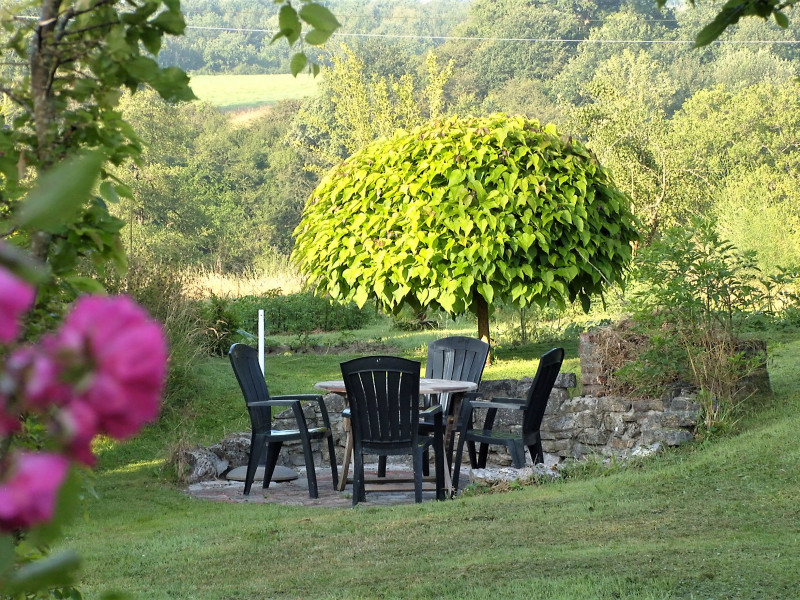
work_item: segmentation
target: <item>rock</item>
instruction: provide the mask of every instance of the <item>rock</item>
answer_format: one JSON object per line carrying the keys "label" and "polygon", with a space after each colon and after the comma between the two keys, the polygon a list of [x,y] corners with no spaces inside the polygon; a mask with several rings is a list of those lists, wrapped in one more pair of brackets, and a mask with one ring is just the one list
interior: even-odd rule
{"label": "rock", "polygon": [[561,476],[553,466],[548,466],[544,464],[539,464],[532,467],[527,467],[520,469],[509,467],[475,469],[470,471],[470,482],[474,484],[491,486],[503,482],[526,482],[535,479],[544,478],[555,479]]}
{"label": "rock", "polygon": [[236,467],[246,465],[249,459],[250,443],[250,434],[246,432],[238,432],[227,435],[222,441],[209,447],[207,450],[213,453],[221,460],[227,461],[232,467]]}
{"label": "rock", "polygon": [[217,479],[219,475],[227,469],[228,465],[227,461],[220,460],[214,453],[204,449],[197,449],[183,452],[183,459],[186,466],[185,478],[186,482],[190,484]]}

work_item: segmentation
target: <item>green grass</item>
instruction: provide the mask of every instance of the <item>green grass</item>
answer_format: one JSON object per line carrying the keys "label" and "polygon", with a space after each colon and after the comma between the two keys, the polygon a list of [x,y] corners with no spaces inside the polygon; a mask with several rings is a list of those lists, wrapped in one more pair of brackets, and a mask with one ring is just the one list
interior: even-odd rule
{"label": "green grass", "polygon": [[[800,419],[797,375],[800,370],[800,339],[794,335],[771,345],[771,376],[776,395],[765,407],[742,420],[738,434],[671,452],[609,472],[501,494],[475,496],[442,503],[386,507],[361,504],[355,509],[328,509],[266,505],[224,504],[192,499],[163,478],[158,457],[179,432],[165,422],[124,446],[109,446],[102,454],[95,484],[100,498],[88,502],[87,519],[72,524],[65,543],[84,555],[83,589],[87,598],[96,598],[101,590],[113,588],[132,592],[136,598],[248,599],[255,598],[432,598],[648,599],[800,598],[800,485],[800,446],[796,442]],[[238,391],[224,359],[209,359],[200,367],[205,392],[196,401],[192,426],[200,437],[246,427]],[[269,357],[267,374],[275,393],[308,390],[315,380],[335,378],[342,355]],[[505,360],[530,374],[536,363],[521,351],[500,358],[485,374],[489,379],[506,372]],[[576,348],[567,348],[573,362]]]}
{"label": "green grass", "polygon": [[317,80],[307,74],[300,74],[296,78],[289,74],[271,74],[267,75],[196,75],[191,78],[191,87],[198,98],[222,109],[232,109],[254,107],[273,104],[280,100],[301,98],[314,95],[317,90]]}

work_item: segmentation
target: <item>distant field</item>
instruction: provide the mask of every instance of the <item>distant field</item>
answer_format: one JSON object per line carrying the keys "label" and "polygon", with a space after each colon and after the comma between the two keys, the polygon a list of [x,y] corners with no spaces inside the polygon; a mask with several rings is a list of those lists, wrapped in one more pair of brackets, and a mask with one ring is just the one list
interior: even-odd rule
{"label": "distant field", "polygon": [[289,74],[272,74],[268,75],[199,75],[191,77],[191,86],[198,98],[220,108],[231,109],[254,107],[273,104],[279,100],[300,98],[314,95],[317,90],[318,80],[307,74],[299,74],[296,78]]}

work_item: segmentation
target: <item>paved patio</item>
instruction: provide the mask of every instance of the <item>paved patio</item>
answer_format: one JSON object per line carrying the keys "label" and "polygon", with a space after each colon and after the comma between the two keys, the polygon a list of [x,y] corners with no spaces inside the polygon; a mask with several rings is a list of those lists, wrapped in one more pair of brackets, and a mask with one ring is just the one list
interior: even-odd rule
{"label": "paved patio", "polygon": [[[333,488],[330,468],[317,467],[316,472],[319,498],[313,499],[309,498],[305,469],[297,468],[298,478],[292,481],[271,483],[269,489],[263,489],[260,481],[255,481],[248,496],[243,496],[244,483],[239,481],[229,481],[219,480],[190,485],[186,493],[195,498],[212,501],[254,503],[259,504],[270,503],[300,506],[314,506],[334,508],[348,508],[352,506],[352,484],[348,483],[344,491],[339,492]],[[400,477],[407,481],[395,483],[368,484],[365,506],[410,504],[414,503],[413,484],[406,482],[414,476],[410,468],[390,464],[387,469],[387,482]],[[423,502],[435,501],[434,483],[426,481],[423,485]],[[377,476],[377,465],[366,465],[365,474],[368,479]],[[469,468],[462,470],[461,481],[469,482]]]}

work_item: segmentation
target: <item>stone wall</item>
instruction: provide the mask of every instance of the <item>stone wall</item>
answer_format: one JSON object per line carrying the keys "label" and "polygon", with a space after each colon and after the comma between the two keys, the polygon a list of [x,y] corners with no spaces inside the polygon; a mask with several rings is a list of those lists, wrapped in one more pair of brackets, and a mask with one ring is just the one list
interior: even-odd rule
{"label": "stone wall", "polygon": [[[546,464],[556,464],[567,458],[579,458],[591,454],[614,455],[623,457],[658,444],[674,446],[692,439],[700,407],[686,391],[679,390],[658,400],[637,401],[611,396],[596,397],[584,396],[571,397],[570,392],[578,384],[574,373],[560,373],[551,395],[541,429]],[[188,477],[193,481],[215,477],[231,468],[246,464],[249,448],[249,432],[230,434],[225,440],[206,449],[196,450],[187,462],[195,465],[195,475]],[[506,397],[524,397],[532,382],[531,378],[518,379],[484,380],[478,388],[483,398]],[[344,407],[344,398],[332,392],[324,397],[337,445],[337,463],[342,464],[346,439],[346,433],[341,413]],[[299,441],[285,444],[278,461],[279,465],[302,468],[304,461]],[[517,411],[499,411],[493,427],[510,431],[519,430],[521,413]],[[494,466],[509,466],[512,461],[504,446],[491,446],[488,462]],[[304,406],[304,413],[310,426],[322,423],[316,402]],[[316,465],[327,465],[327,446],[317,440],[313,444]],[[295,428],[294,419],[290,410],[276,416],[275,428]],[[475,424],[483,423],[486,411],[476,411]]]}
{"label": "stone wall", "polygon": [[[589,455],[612,455],[623,458],[661,445],[676,446],[692,439],[701,408],[696,401],[692,390],[678,386],[668,390],[658,399],[637,400],[615,396],[611,394],[597,349],[598,332],[581,333],[579,352],[581,367],[581,396],[571,397],[571,391],[577,387],[576,374],[561,372],[551,394],[541,429],[542,442],[546,463],[552,465],[568,458],[580,458]],[[249,450],[249,431],[228,435],[225,440],[206,449],[199,449],[186,453],[184,459],[191,471],[190,482],[214,478],[232,468],[246,464]],[[486,380],[481,382],[479,391],[484,399],[499,397],[525,397],[531,383],[530,377],[519,380]],[[336,394],[327,394],[324,398],[337,445],[337,463],[342,464],[346,439],[346,433],[341,413],[345,406],[344,399]],[[757,343],[745,350],[763,358],[763,366],[749,380],[749,390],[769,391],[769,379],[766,369],[766,347]],[[300,442],[286,443],[277,464],[289,467],[302,467],[304,463]],[[520,429],[520,412],[498,411],[495,427],[512,431]],[[501,467],[511,465],[511,457],[503,446],[491,446],[488,464]],[[303,409],[310,426],[322,424],[316,403],[308,403]],[[293,414],[290,409],[277,416],[275,428],[295,429]],[[316,440],[313,445],[316,464],[323,465],[328,462],[326,445]],[[482,423],[483,414],[477,413],[476,425]]]}

